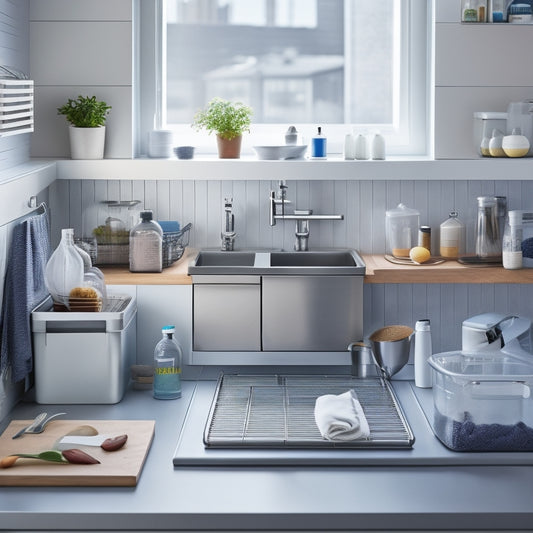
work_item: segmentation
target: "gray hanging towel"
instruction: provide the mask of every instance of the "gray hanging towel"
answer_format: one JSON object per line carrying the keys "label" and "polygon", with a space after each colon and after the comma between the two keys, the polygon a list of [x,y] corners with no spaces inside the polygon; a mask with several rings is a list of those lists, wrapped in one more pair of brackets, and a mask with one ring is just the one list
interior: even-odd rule
{"label": "gray hanging towel", "polygon": [[31,312],[48,294],[45,283],[45,267],[50,255],[49,223],[47,209],[44,213],[32,216],[13,227],[12,240],[9,250],[2,306],[0,329],[0,369],[3,373],[7,368],[11,368],[11,380],[15,383],[25,379],[33,368],[31,329]]}

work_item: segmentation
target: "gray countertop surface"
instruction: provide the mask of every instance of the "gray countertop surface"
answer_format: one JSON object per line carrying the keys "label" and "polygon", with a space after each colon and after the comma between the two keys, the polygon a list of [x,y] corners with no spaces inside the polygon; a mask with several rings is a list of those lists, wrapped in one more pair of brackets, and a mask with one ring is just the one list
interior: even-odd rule
{"label": "gray countertop surface", "polygon": [[[190,410],[191,398],[204,390],[214,390],[214,382],[184,382],[183,398],[172,401],[153,400],[150,391],[128,391],[123,401],[115,405],[89,405],[45,406],[27,402],[20,403],[0,426],[2,432],[12,419],[32,418],[40,411],[66,411],[71,419],[156,419],[155,437],[137,486],[128,488],[92,487],[0,487],[0,530],[54,530],[58,531],[113,530],[156,530],[179,531],[204,530],[306,530],[310,531],[413,530],[530,530],[533,526],[533,467],[528,457],[522,461],[513,456],[494,461],[502,464],[471,463],[467,458],[442,464],[418,464],[414,462],[383,464],[372,458],[373,450],[356,452],[368,454],[369,462],[314,466],[294,464],[253,466],[201,464],[197,466],[173,466],[172,461],[185,418],[196,415],[194,402]],[[426,446],[434,437],[416,400],[404,409],[418,441]],[[406,392],[411,385],[406,382],[398,387]],[[184,435],[193,430],[186,425]]]}

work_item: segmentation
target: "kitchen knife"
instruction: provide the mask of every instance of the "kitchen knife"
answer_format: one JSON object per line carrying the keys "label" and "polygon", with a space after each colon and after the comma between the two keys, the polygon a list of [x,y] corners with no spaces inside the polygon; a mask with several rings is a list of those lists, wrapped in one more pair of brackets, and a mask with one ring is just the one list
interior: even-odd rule
{"label": "kitchen knife", "polygon": [[126,435],[117,436],[101,435],[89,436],[67,435],[58,440],[54,445],[54,449],[61,450],[71,449],[77,446],[98,446],[108,451],[113,451],[117,450],[123,446],[127,439]]}

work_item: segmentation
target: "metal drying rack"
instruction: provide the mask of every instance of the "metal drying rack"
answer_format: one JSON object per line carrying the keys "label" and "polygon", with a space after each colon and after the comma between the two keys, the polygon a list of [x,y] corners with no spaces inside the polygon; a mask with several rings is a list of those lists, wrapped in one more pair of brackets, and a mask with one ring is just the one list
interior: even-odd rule
{"label": "metal drying rack", "polygon": [[[282,375],[230,375],[222,374],[219,379],[204,431],[204,445],[208,448],[333,448],[352,449],[370,448],[410,449],[414,442],[414,436],[393,390],[389,382],[381,378],[360,378],[337,375],[298,376]],[[369,439],[346,441],[330,441],[323,438],[316,425],[314,417],[314,406],[317,397],[326,394],[340,394],[351,389],[355,390],[369,424],[370,434]]]}

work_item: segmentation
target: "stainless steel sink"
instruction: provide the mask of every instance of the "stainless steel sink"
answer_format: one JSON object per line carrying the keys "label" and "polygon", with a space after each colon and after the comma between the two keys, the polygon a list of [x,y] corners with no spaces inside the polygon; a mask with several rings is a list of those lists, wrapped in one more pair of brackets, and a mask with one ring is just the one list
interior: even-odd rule
{"label": "stainless steel sink", "polygon": [[355,250],[347,249],[331,249],[296,252],[290,251],[232,251],[202,250],[190,264],[187,272],[192,275],[277,275],[365,275],[365,266],[363,261]]}
{"label": "stainless steel sink", "polygon": [[297,267],[301,268],[318,267],[353,267],[357,266],[356,259],[349,251],[309,251],[305,252],[276,252],[270,253],[270,267]]}
{"label": "stainless steel sink", "polygon": [[196,258],[195,265],[197,267],[253,267],[255,260],[255,252],[237,252],[207,251],[201,251]]}
{"label": "stainless steel sink", "polygon": [[193,359],[200,364],[270,364],[271,357],[277,358],[281,352],[300,352],[302,361],[309,361],[311,352],[324,353],[324,359],[317,357],[317,361],[331,363],[330,352],[346,353],[349,344],[363,337],[363,280],[365,265],[356,251],[348,249],[330,249],[313,251],[287,252],[276,250],[248,250],[234,251],[202,250],[190,264],[188,270],[193,282]]}

